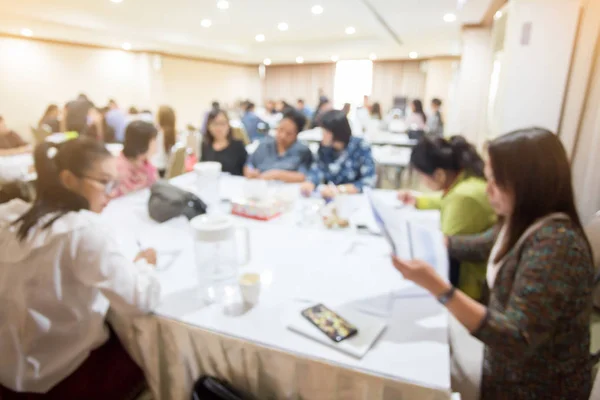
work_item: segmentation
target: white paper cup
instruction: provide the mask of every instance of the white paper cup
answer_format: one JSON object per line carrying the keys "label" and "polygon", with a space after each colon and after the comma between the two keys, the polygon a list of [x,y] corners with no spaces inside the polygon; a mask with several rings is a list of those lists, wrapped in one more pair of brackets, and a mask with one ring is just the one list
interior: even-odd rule
{"label": "white paper cup", "polygon": [[239,279],[240,292],[242,297],[243,301],[248,304],[253,305],[257,304],[260,296],[261,283],[261,279],[260,274],[254,273],[247,273],[242,275]]}

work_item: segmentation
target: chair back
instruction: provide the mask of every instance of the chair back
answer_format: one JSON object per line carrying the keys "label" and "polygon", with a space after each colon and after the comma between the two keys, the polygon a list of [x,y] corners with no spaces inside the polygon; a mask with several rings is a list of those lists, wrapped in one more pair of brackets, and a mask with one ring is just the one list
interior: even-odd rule
{"label": "chair back", "polygon": [[165,176],[168,179],[170,179],[185,173],[185,160],[187,152],[187,148],[184,144],[178,143],[173,146],[169,159],[167,170]]}
{"label": "chair back", "polygon": [[599,211],[585,228],[585,232],[590,243],[592,250],[594,265],[596,269],[596,273],[595,284],[593,292],[593,302],[595,307],[600,308],[600,213]]}
{"label": "chair back", "polygon": [[32,134],[37,145],[38,144],[43,143],[46,139],[51,133],[51,132],[41,128],[36,128],[32,126],[31,129]]}
{"label": "chair back", "polygon": [[232,133],[235,140],[241,141],[245,144],[243,145],[247,145],[251,142],[250,141],[249,137],[245,129],[241,127],[232,127]]}

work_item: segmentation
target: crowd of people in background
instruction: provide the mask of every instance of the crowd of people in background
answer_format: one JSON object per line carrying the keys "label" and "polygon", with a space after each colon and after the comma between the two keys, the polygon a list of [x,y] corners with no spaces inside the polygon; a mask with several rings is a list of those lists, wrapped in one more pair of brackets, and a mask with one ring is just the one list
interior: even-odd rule
{"label": "crowd of people in background", "polygon": [[[351,104],[345,103],[338,112],[329,97],[320,88],[316,108],[311,108],[303,98],[297,98],[294,106],[282,99],[266,101],[264,109],[257,110],[256,104],[249,100],[239,102],[236,110],[228,109],[215,100],[200,121],[200,139],[192,151],[196,160],[220,162],[227,173],[257,179],[280,180],[286,182],[304,182],[304,191],[324,185],[322,195],[333,196],[332,186],[339,186],[339,191],[360,192],[364,186],[373,186],[375,182],[375,167],[368,143],[360,138],[371,123],[383,127],[386,120],[398,117],[393,110],[385,115],[379,102],[371,103],[369,96],[364,96],[364,102],[353,112]],[[173,147],[182,140],[178,129],[175,109],[166,105],[160,106],[155,115],[149,110],[140,111],[134,105],[125,110],[113,98],[103,107],[97,106],[84,93],[61,108],[56,104],[49,105],[38,122],[37,128],[48,134],[60,132],[72,132],[105,143],[120,143],[125,147],[119,161],[119,173],[123,175],[115,194],[120,195],[151,185],[159,177],[165,176]],[[429,118],[424,112],[422,102],[416,98],[410,104],[410,110],[400,110],[409,130],[443,136],[443,119],[440,109],[442,104],[439,99],[433,99]],[[31,147],[16,133],[6,128],[4,120],[0,118],[0,155],[31,151]],[[323,139],[320,148],[314,153],[296,139],[301,131],[318,127],[323,128]],[[229,115],[232,111],[236,114],[250,141],[259,143],[253,154],[249,155],[241,138],[235,138]]]}
{"label": "crowd of people in background", "polygon": [[[420,139],[412,151],[410,163],[422,182],[435,195],[400,191],[397,199],[418,209],[439,209],[450,260],[449,276],[443,278],[425,261],[392,259],[392,263],[403,275],[436,296],[470,332],[485,344],[482,392],[485,398],[524,398],[534,393],[537,398],[586,398],[591,389],[590,331],[591,293],[594,276],[591,251],[575,209],[568,158],[558,138],[550,132],[535,128],[512,132],[489,143],[486,160],[461,136],[445,138],[440,99],[432,99],[430,116],[426,114],[421,100],[413,99],[404,118],[409,132],[420,133]],[[83,94],[63,107],[49,105],[37,125],[47,133],[76,131],[81,137],[58,146],[44,141],[33,152],[38,175],[34,205],[15,200],[2,207],[0,223],[14,228],[0,230],[0,244],[10,251],[0,251],[0,265],[25,264],[48,265],[46,282],[52,282],[55,269],[69,271],[64,281],[69,300],[33,301],[59,326],[67,314],[61,312],[75,304],[85,323],[63,331],[15,333],[0,329],[0,344],[35,340],[39,349],[82,369],[102,355],[88,356],[93,342],[115,347],[114,335],[104,329],[106,299],[134,314],[150,311],[157,303],[158,284],[147,264],[156,264],[156,253],[144,249],[133,262],[120,255],[113,237],[101,229],[97,216],[112,198],[150,187],[165,173],[173,147],[180,141],[174,108],[162,105],[155,114],[132,107],[126,112],[112,99],[106,107],[97,107]],[[224,173],[249,178],[299,183],[304,196],[317,194],[328,200],[342,194],[356,194],[376,184],[376,169],[371,147],[360,131],[368,122],[384,122],[387,116],[378,102],[371,104],[369,97],[353,113],[361,128],[354,125],[350,103],[339,109],[320,91],[317,106],[312,110],[303,99],[297,99],[295,108],[285,101],[267,101],[261,114],[251,100],[239,103],[241,123],[256,146],[250,155],[244,142],[235,137],[227,109],[214,101],[201,122],[201,139],[196,150],[200,161],[220,162]],[[78,381],[52,362],[34,377],[10,368],[23,360],[12,349],[0,364],[4,384],[18,382],[19,391],[54,391],[54,395],[73,393]],[[0,118],[0,156],[29,152],[33,149]],[[0,275],[1,298],[18,304],[24,279],[18,267]],[[101,354],[117,359],[128,381],[143,380],[138,368],[119,345],[114,352]],[[315,152],[298,140],[299,133],[312,127],[322,128],[322,140]],[[122,153],[113,158],[103,143],[122,143]],[[14,326],[22,316],[17,311],[4,317]],[[66,250],[73,246],[83,250],[79,257]],[[0,386],[0,394],[14,392]],[[278,121],[272,133],[271,120]],[[513,154],[528,154],[517,160]],[[85,351],[74,351],[76,344]]]}

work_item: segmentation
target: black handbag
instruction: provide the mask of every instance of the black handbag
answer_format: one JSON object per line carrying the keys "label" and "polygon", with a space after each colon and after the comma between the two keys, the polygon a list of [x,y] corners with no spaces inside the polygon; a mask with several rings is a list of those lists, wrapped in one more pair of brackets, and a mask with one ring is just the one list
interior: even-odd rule
{"label": "black handbag", "polygon": [[207,376],[201,376],[196,382],[193,389],[192,400],[250,400],[250,398],[242,395],[242,393],[235,389],[228,383],[213,377]]}
{"label": "black handbag", "polygon": [[154,220],[161,223],[176,217],[183,215],[190,220],[195,217],[206,213],[207,207],[203,201],[192,193],[183,190],[165,181],[160,181],[151,186],[151,194],[148,205],[149,216]]}

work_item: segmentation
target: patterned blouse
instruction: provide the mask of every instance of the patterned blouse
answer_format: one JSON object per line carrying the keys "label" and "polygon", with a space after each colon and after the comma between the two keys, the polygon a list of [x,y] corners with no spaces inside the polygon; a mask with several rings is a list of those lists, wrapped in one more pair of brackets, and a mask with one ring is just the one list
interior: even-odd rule
{"label": "patterned blouse", "polygon": [[[481,399],[499,399],[588,400],[591,391],[593,359],[590,355],[590,321],[592,310],[592,291],[594,276],[594,268],[588,245],[582,233],[569,221],[550,220],[546,222],[526,239],[519,248],[512,248],[504,258],[504,262],[496,277],[490,296],[487,315],[479,329],[472,334],[485,344],[481,389]],[[479,261],[485,260],[491,252],[498,230],[494,228],[478,236],[457,236],[449,238],[450,255],[460,260]]]}
{"label": "patterned blouse", "polygon": [[357,137],[351,137],[349,144],[343,152],[338,152],[331,147],[320,147],[310,170],[307,175],[307,179],[317,185],[330,183],[337,185],[352,184],[362,191],[364,187],[373,187],[376,182],[376,172],[375,163],[371,151],[370,145],[362,139]]}
{"label": "patterned blouse", "polygon": [[119,180],[116,192],[115,197],[119,197],[135,191],[150,187],[158,180],[158,173],[156,168],[149,161],[145,161],[143,165],[139,166],[134,164],[122,154],[117,159],[117,168],[119,176]]}

